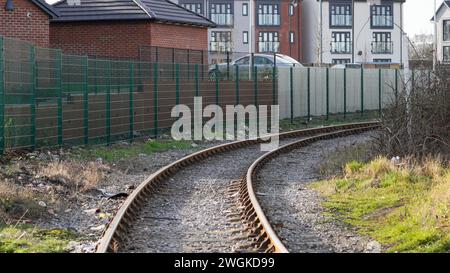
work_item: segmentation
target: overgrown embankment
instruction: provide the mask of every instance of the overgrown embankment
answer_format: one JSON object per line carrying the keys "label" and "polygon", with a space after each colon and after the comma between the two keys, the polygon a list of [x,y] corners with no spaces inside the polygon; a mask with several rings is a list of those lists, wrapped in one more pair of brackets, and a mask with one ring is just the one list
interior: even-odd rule
{"label": "overgrown embankment", "polygon": [[342,176],[329,180],[315,182],[312,187],[316,189],[327,198],[324,205],[331,215],[355,227],[362,233],[370,236],[381,243],[387,252],[450,252],[450,166],[435,160],[427,160],[422,163],[401,162],[380,157],[368,163],[363,163],[352,161],[346,165]]}

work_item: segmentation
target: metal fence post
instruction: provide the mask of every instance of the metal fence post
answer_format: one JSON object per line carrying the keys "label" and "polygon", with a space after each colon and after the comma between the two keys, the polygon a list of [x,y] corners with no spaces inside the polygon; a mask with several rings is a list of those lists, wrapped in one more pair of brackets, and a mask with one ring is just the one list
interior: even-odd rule
{"label": "metal fence post", "polygon": [[216,71],[215,82],[216,99],[216,105],[219,105],[219,68],[217,63],[215,66]]}
{"label": "metal fence post", "polygon": [[154,63],[153,68],[154,72],[153,79],[153,92],[154,112],[154,135],[156,139],[158,135],[158,63]]}
{"label": "metal fence post", "polygon": [[36,149],[36,68],[35,47],[31,45],[30,48],[30,84],[30,107],[31,131],[30,136],[31,134],[31,145],[32,149]]}
{"label": "metal fence post", "polygon": [[176,98],[176,103],[174,104],[179,105],[180,103],[180,66],[177,62],[176,67]]}
{"label": "metal fence post", "polygon": [[106,77],[107,79],[106,98],[106,123],[107,145],[111,145],[111,61],[107,61]]}
{"label": "metal fence post", "polygon": [[311,99],[310,80],[310,67],[308,67],[307,70],[307,107],[308,123],[311,119],[311,102],[310,97]]}
{"label": "metal fence post", "polygon": [[329,69],[327,66],[326,71],[326,120],[329,120]]}
{"label": "metal fence post", "polygon": [[276,57],[276,53],[274,53],[274,59],[272,75],[272,102],[273,100],[272,104],[275,105],[277,104],[277,100],[276,83],[277,79],[276,75],[277,69]]}
{"label": "metal fence post", "polygon": [[361,67],[361,117],[365,116],[364,115],[364,69],[365,68]]}
{"label": "metal fence post", "polygon": [[175,77],[175,62],[176,64],[175,59],[175,48],[172,48],[172,79],[176,78]]}
{"label": "metal fence post", "polygon": [[290,67],[290,85],[290,121],[292,125],[294,117],[294,116],[293,93],[293,67]]}
{"label": "metal fence post", "polygon": [[57,89],[57,113],[58,141],[58,145],[62,145],[63,141],[63,132],[62,125],[63,119],[62,114],[63,116],[62,105],[62,54],[61,50],[57,50],[57,60],[56,67]]}
{"label": "metal fence post", "polygon": [[4,48],[3,37],[0,36],[0,154],[3,154],[5,150],[5,122],[4,124],[5,118],[5,96],[4,91],[5,93],[4,84]]}
{"label": "metal fence post", "polygon": [[254,101],[257,111],[257,125],[259,129],[259,114],[258,97],[258,70],[256,66],[254,68]]}
{"label": "metal fence post", "polygon": [[130,83],[129,90],[129,124],[130,122],[129,129],[130,130],[129,135],[130,140],[132,143],[134,136],[134,63],[130,62],[129,66],[130,80],[129,85]]}
{"label": "metal fence post", "polygon": [[344,109],[344,119],[346,118],[347,110],[347,97],[346,99],[347,95],[347,70],[348,69],[344,68],[344,82],[343,93],[344,99],[343,97]]}
{"label": "metal fence post", "polygon": [[195,72],[195,96],[198,97],[199,95],[199,71],[198,67],[199,68],[198,64],[195,64],[194,68]]}
{"label": "metal fence post", "polygon": [[190,49],[187,49],[187,80],[190,80]]}
{"label": "metal fence post", "polygon": [[397,96],[398,93],[398,71],[399,70],[395,69],[395,92]]}
{"label": "metal fence post", "polygon": [[229,81],[230,75],[230,60],[229,51],[226,51],[227,69],[227,78]]}
{"label": "metal fence post", "polygon": [[378,104],[379,110],[379,114],[381,117],[382,105],[382,71],[383,70],[379,69],[379,73],[378,78],[379,78],[378,85],[379,88],[378,93],[378,98],[379,106]]}
{"label": "metal fence post", "polygon": [[236,105],[239,105],[240,103],[240,91],[239,74],[239,67],[237,64],[235,67],[235,74],[236,72],[235,79],[235,83],[236,99]]}
{"label": "metal fence post", "polygon": [[87,145],[89,144],[89,91],[88,86],[89,86],[88,82],[89,60],[87,56],[83,59],[85,60],[84,69],[84,73],[83,94],[83,117],[84,137],[84,144]]}

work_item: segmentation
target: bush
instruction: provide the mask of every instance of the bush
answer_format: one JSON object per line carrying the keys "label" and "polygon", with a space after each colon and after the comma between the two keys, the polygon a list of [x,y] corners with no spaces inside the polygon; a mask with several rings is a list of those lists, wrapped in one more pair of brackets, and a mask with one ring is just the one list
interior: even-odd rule
{"label": "bush", "polygon": [[394,92],[392,99],[385,109],[383,110],[381,119],[382,129],[381,133],[377,139],[377,144],[379,152],[391,156],[411,156],[417,159],[423,159],[430,155],[436,156],[448,161],[450,153],[450,84],[449,76],[450,74],[450,68],[445,67],[441,67],[433,72],[423,71],[413,72],[413,76],[404,85],[398,92]]}

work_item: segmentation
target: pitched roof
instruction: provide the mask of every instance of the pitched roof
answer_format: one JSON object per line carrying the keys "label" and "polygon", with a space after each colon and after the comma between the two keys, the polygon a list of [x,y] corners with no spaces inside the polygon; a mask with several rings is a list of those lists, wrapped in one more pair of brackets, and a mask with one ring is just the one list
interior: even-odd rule
{"label": "pitched roof", "polygon": [[59,16],[58,10],[57,12],[52,6],[48,4],[43,0],[32,0],[32,2],[36,4],[38,6],[50,16],[53,18],[55,18]]}
{"label": "pitched roof", "polygon": [[436,13],[431,19],[431,21],[434,21],[436,15],[440,13],[441,9],[446,6],[448,8],[450,8],[450,1],[444,1],[440,6],[436,12]]}
{"label": "pitched roof", "polygon": [[63,0],[52,5],[61,15],[52,22],[96,21],[115,20],[148,20],[201,26],[208,27],[214,27],[215,25],[212,21],[202,16],[188,10],[168,0],[79,0],[82,5],[71,5],[71,0]]}

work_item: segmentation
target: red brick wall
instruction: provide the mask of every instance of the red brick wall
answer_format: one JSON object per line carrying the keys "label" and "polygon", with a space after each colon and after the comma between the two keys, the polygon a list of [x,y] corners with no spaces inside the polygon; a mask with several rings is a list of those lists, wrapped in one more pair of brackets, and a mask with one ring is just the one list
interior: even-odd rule
{"label": "red brick wall", "polygon": [[151,36],[149,24],[145,22],[76,22],[74,23],[52,23],[50,30],[50,39],[52,47],[62,49],[64,53],[83,55],[89,55],[103,57],[132,58],[139,58],[139,47],[142,45],[150,44]]}
{"label": "red brick wall", "polygon": [[[5,9],[5,1],[0,1],[0,35],[27,41],[38,46],[45,47],[49,47],[49,15],[29,0],[14,0],[13,2],[15,7],[14,11],[7,12]],[[26,15],[30,13],[29,17]]]}
{"label": "red brick wall", "polygon": [[154,46],[169,47],[174,48],[189,49],[204,50],[208,50],[208,39],[207,28],[202,28],[196,27],[175,25],[163,24],[151,24],[152,44]]}
{"label": "red brick wall", "polygon": [[[256,36],[255,41],[257,52],[258,50],[258,35],[260,31],[276,31],[279,33],[280,45],[280,53],[288,55],[300,61],[302,60],[302,50],[301,46],[302,42],[301,22],[302,10],[302,5],[300,1],[295,9],[294,7],[294,15],[289,17],[289,9],[290,1],[282,1],[280,4],[280,9],[281,23],[279,27],[262,27],[257,25],[257,16],[255,16]],[[289,40],[290,39],[289,34],[290,31],[294,32],[294,43],[291,44]],[[255,9],[257,13],[257,5]]]}
{"label": "red brick wall", "polygon": [[82,55],[89,55],[103,57],[128,58],[139,59],[139,50],[141,46],[147,45],[188,49],[207,49],[207,29],[203,28],[173,25],[152,23],[141,21],[135,22],[95,22],[69,23],[52,23],[50,28],[51,44],[53,48],[60,48],[66,53]]}

